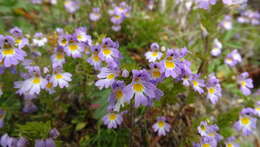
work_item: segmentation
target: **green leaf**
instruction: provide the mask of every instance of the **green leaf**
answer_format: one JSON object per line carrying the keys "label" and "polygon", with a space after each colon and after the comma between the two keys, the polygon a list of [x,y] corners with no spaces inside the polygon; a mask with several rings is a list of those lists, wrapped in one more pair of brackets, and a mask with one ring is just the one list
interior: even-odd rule
{"label": "green leaf", "polygon": [[76,131],[78,131],[84,128],[87,124],[88,123],[82,122],[81,122],[77,124],[76,127]]}

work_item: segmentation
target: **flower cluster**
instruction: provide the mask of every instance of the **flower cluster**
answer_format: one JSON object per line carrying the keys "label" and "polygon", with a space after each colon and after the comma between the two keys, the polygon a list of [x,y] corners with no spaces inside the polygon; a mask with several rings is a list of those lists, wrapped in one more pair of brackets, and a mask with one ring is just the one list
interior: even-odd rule
{"label": "flower cluster", "polygon": [[238,17],[237,20],[239,23],[244,23],[254,25],[260,25],[260,13],[256,11],[248,10],[241,12],[241,16]]}
{"label": "flower cluster", "polygon": [[108,11],[109,15],[111,15],[111,19],[110,20],[113,24],[112,29],[117,32],[117,31],[121,30],[121,25],[124,20],[128,17],[130,17],[130,15],[131,7],[126,4],[128,3],[124,2],[121,2],[119,5],[113,4],[113,9],[112,9]]}
{"label": "flower cluster", "polygon": [[217,125],[210,125],[205,121],[204,121],[200,123],[200,126],[198,126],[198,131],[201,137],[201,140],[199,144],[194,144],[194,147],[206,147],[204,146],[211,147],[217,147],[217,145],[223,138],[218,132],[219,129]]}
{"label": "flower cluster", "polygon": [[26,147],[28,143],[28,140],[26,138],[22,137],[19,138],[11,137],[7,134],[3,134],[5,135],[2,135],[0,141],[0,145],[4,147]]}

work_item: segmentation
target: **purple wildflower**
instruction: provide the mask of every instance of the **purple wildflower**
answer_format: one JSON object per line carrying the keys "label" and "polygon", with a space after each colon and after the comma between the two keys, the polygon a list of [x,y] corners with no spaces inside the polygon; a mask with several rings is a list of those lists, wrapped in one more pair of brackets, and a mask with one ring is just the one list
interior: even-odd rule
{"label": "purple wildflower", "polygon": [[253,82],[251,78],[247,78],[249,77],[249,74],[246,72],[245,72],[241,74],[237,77],[237,82],[239,83],[240,87],[240,89],[244,95],[250,95],[251,93],[250,89],[253,88]]}
{"label": "purple wildflower", "polygon": [[55,128],[54,128],[52,129],[51,129],[49,133],[50,137],[55,139],[56,138],[60,135],[59,131]]}
{"label": "purple wildflower", "polygon": [[92,43],[92,41],[91,36],[86,33],[86,29],[87,31],[86,27],[80,27],[76,29],[75,32],[74,36],[76,36],[77,41],[81,42],[85,42],[89,44],[87,45],[91,45]]}
{"label": "purple wildflower", "polygon": [[47,42],[48,40],[47,39],[42,33],[38,32],[36,33],[35,33],[32,42],[33,40],[33,45],[40,47],[44,46]]}
{"label": "purple wildflower", "polygon": [[208,91],[207,98],[210,99],[210,100],[212,104],[216,104],[216,103],[221,96],[222,96],[221,91],[221,87],[219,83],[219,80],[215,77],[214,73],[212,74],[211,75],[210,73],[209,78],[206,85]]}
{"label": "purple wildflower", "polygon": [[210,5],[215,5],[216,4],[216,0],[196,0],[196,4],[197,3],[199,8],[205,9],[209,9]]}
{"label": "purple wildflower", "polygon": [[241,23],[248,23],[254,25],[260,25],[260,13],[256,11],[248,10],[244,11],[242,11],[241,14],[241,16],[237,18],[238,22]]}
{"label": "purple wildflower", "polygon": [[126,96],[126,92],[123,90],[125,86],[125,83],[122,81],[115,81],[112,85],[112,92],[109,97],[109,110],[113,110],[118,112],[119,111],[121,107],[123,107],[125,102],[127,102],[127,100],[129,100]]}
{"label": "purple wildflower", "polygon": [[50,79],[50,83],[54,84],[53,85],[53,87],[55,87],[59,86],[61,88],[67,87],[69,86],[69,82],[71,81],[72,74],[71,74],[67,72],[62,72],[62,70],[61,69],[57,69]]}
{"label": "purple wildflower", "polygon": [[177,51],[178,50],[169,49],[167,52],[167,57],[162,61],[161,62],[163,69],[165,72],[165,77],[167,77],[171,76],[173,78],[177,78],[181,72],[180,65],[181,62],[179,60],[179,55]]}
{"label": "purple wildflower", "polygon": [[102,42],[102,46],[100,51],[99,54],[100,58],[105,61],[108,62],[116,62],[120,57],[121,56],[119,50],[117,48],[118,46],[116,42],[114,42],[109,38],[104,38]]}
{"label": "purple wildflower", "polygon": [[48,81],[41,76],[39,67],[33,67],[29,69],[29,74],[30,74],[29,78],[24,80],[25,81],[19,81],[15,82],[15,88],[16,88],[20,89],[16,92],[19,93],[20,95],[25,94],[33,95],[35,94],[39,94],[41,89],[44,89]]}
{"label": "purple wildflower", "polygon": [[75,35],[72,35],[68,37],[69,41],[67,45],[64,48],[64,50],[68,56],[72,56],[74,58],[79,58],[83,55],[80,54],[84,51],[84,45],[81,43],[77,42],[77,39]]}
{"label": "purple wildflower", "polygon": [[221,54],[222,46],[221,42],[217,39],[216,38],[214,39],[213,48],[210,53],[211,53],[212,56],[216,56],[215,57],[220,55]]}
{"label": "purple wildflower", "polygon": [[99,89],[107,88],[111,86],[115,80],[115,79],[118,75],[118,71],[114,69],[110,69],[105,67],[106,68],[101,68],[101,70],[99,74],[96,76],[100,79],[94,84],[98,87],[99,87]]}
{"label": "purple wildflower", "polygon": [[189,79],[194,90],[198,92],[200,93],[198,94],[200,94],[204,93],[204,89],[203,91],[202,87],[205,87],[204,80],[199,79],[199,75],[197,74],[193,74],[189,77],[191,78]]}
{"label": "purple wildflower", "polygon": [[145,70],[134,70],[132,71],[133,75],[133,78],[132,83],[131,83],[124,88],[124,91],[128,94],[126,94],[128,99],[131,99],[134,95],[135,101],[135,107],[140,107],[138,106],[142,105],[146,106],[150,104],[151,100],[155,98],[159,99],[163,94],[161,90],[157,89],[155,85],[150,82],[149,83],[150,76],[149,78],[149,73]]}
{"label": "purple wildflower", "polygon": [[53,67],[62,66],[65,62],[64,48],[61,46],[60,46],[56,48],[55,51],[55,52],[51,57]]}
{"label": "purple wildflower", "polygon": [[87,62],[93,66],[94,66],[95,69],[98,70],[101,68],[101,57],[100,59],[98,52],[99,54],[100,48],[100,46],[91,46],[92,55],[87,59]]}
{"label": "purple wildflower", "polygon": [[242,62],[242,59],[238,51],[236,50],[234,50],[226,56],[225,60],[225,64],[226,64],[232,67],[236,65],[237,64]]}
{"label": "purple wildflower", "polygon": [[123,119],[122,114],[118,113],[120,114],[113,113],[109,113],[105,115],[102,120],[103,120],[105,125],[107,125],[108,128],[117,128],[123,121]]}
{"label": "purple wildflower", "polygon": [[166,122],[166,118],[164,117],[157,117],[157,122],[155,124],[154,123],[152,127],[154,131],[158,133],[159,136],[166,136],[166,132],[167,134],[170,130],[171,126]]}
{"label": "purple wildflower", "polygon": [[20,61],[24,60],[24,58],[26,55],[26,53],[22,50],[18,48],[15,48],[14,43],[14,38],[10,36],[5,36],[5,37],[0,35],[0,61],[2,61],[5,67],[9,67],[13,65],[17,65],[19,62]]}
{"label": "purple wildflower", "polygon": [[91,13],[89,14],[89,18],[91,21],[95,21],[94,22],[99,20],[101,16],[100,9],[101,8],[93,8]]}
{"label": "purple wildflower", "polygon": [[73,14],[74,13],[80,8],[80,2],[76,0],[65,0],[64,5],[65,8],[68,12]]}
{"label": "purple wildflower", "polygon": [[146,52],[145,55],[146,59],[150,62],[155,62],[156,60],[160,60],[163,55],[159,50],[159,45],[156,43],[152,43],[150,49],[151,47],[151,51]]}
{"label": "purple wildflower", "polygon": [[160,63],[156,62],[152,63],[149,65],[150,69],[149,73],[150,73],[151,80],[150,81],[155,84],[156,84],[162,81],[165,77],[162,69],[162,65]]}
{"label": "purple wildflower", "polygon": [[219,26],[224,29],[227,30],[231,30],[233,28],[232,17],[233,16],[228,15],[227,14],[221,22],[220,22]]}
{"label": "purple wildflower", "polygon": [[256,120],[258,120],[250,115],[253,114],[254,114],[254,110],[251,108],[246,108],[242,110],[240,114],[239,120],[234,124],[234,128],[238,131],[242,131],[242,133],[244,136],[248,136],[248,135],[252,134],[252,133],[256,128]]}

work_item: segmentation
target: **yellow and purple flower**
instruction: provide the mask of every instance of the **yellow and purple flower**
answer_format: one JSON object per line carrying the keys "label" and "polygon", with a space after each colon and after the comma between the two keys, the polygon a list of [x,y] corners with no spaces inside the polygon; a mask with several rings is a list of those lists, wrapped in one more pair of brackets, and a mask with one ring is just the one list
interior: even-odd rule
{"label": "yellow and purple flower", "polygon": [[134,97],[135,105],[135,107],[140,107],[138,106],[142,105],[146,106],[151,104],[151,100],[154,99],[159,99],[163,94],[163,92],[157,88],[156,87],[154,84],[149,81],[150,80],[149,73],[145,70],[134,70],[132,71],[133,77],[132,83],[131,83],[124,88],[125,93],[126,91],[126,96],[129,100],[133,97]]}
{"label": "yellow and purple flower", "polygon": [[115,79],[118,75],[119,71],[118,73],[118,70],[114,69],[109,69],[111,68],[103,67],[105,68],[101,68],[100,73],[96,76],[100,79],[97,81],[96,80],[95,87],[96,85],[99,89],[108,88],[113,84],[116,79]]}
{"label": "yellow and purple flower", "polygon": [[242,62],[242,60],[241,56],[237,50],[234,50],[226,56],[225,60],[225,64],[226,64],[232,67],[236,65],[237,64]]}
{"label": "yellow and purple flower", "polygon": [[4,66],[7,67],[11,67],[12,65],[16,65],[21,61],[23,61],[26,54],[23,50],[20,49],[15,47],[15,45],[14,38],[10,36],[1,36],[0,34],[0,61],[2,61]]}
{"label": "yellow and purple flower", "polygon": [[251,108],[245,108],[241,111],[239,119],[234,125],[234,128],[238,131],[242,131],[242,135],[247,136],[253,133],[253,132],[256,128],[256,123],[257,119],[251,116],[251,115],[255,113],[253,109]]}
{"label": "yellow and purple flower", "polygon": [[107,114],[103,117],[103,121],[105,125],[107,125],[108,128],[117,128],[123,121],[122,113],[121,115],[120,113],[118,114],[112,112]]}
{"label": "yellow and purple flower", "polygon": [[18,90],[17,93],[21,94],[19,95],[23,95],[27,94],[32,95],[39,94],[42,88],[43,89],[44,89],[47,83],[48,83],[46,79],[45,79],[41,76],[39,67],[29,67],[30,76],[26,79],[23,81],[19,81],[15,82],[15,88],[19,89]]}
{"label": "yellow and purple flower", "polygon": [[245,72],[241,74],[237,77],[237,81],[240,86],[240,88],[241,92],[245,95],[249,95],[251,94],[251,90],[249,89],[251,89],[255,86],[253,86],[253,80],[251,78],[247,78],[249,77],[249,74],[246,72]]}
{"label": "yellow and purple flower", "polygon": [[126,96],[125,91],[123,90],[125,86],[125,83],[122,81],[115,81],[112,85],[112,92],[109,97],[109,104],[108,109],[111,110],[119,112],[121,107],[125,106],[124,105],[124,103],[128,102]]}
{"label": "yellow and purple flower", "polygon": [[167,133],[169,132],[171,127],[170,124],[169,125],[166,121],[166,118],[164,117],[157,117],[157,122],[155,124],[154,123],[152,127],[154,131],[158,133],[159,136],[166,136],[166,132]]}
{"label": "yellow and purple flower", "polygon": [[99,20],[101,16],[100,9],[101,8],[93,8],[91,13],[89,14],[89,18],[91,21],[95,21],[94,22]]}
{"label": "yellow and purple flower", "polygon": [[159,50],[159,45],[156,43],[152,43],[150,49],[152,50],[147,52],[146,51],[145,56],[149,63],[150,62],[155,62],[156,60],[160,60],[163,55]]}
{"label": "yellow and purple flower", "polygon": [[220,97],[222,96],[221,91],[221,87],[219,83],[219,80],[215,77],[214,73],[213,73],[209,75],[208,80],[206,86],[207,90],[208,94],[207,92],[207,97],[211,102],[212,104],[216,104]]}

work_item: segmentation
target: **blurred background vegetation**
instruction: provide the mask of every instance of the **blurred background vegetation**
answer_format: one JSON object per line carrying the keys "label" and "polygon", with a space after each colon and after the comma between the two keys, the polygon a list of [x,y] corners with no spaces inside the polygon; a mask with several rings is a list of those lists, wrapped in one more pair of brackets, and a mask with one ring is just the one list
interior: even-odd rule
{"label": "blurred background vegetation", "polygon": [[[192,68],[195,72],[204,60],[205,63],[202,70],[204,75],[215,72],[222,82],[224,94],[221,100],[216,106],[212,106],[205,98],[177,83],[173,83],[172,79],[166,80],[158,86],[165,94],[153,108],[142,107],[136,110],[136,123],[134,129],[135,146],[149,146],[153,145],[170,146],[188,146],[199,139],[196,133],[196,128],[202,120],[209,120],[213,117],[220,128],[220,132],[225,138],[235,133],[230,127],[238,119],[238,115],[243,106],[252,106],[255,100],[260,98],[255,96],[243,96],[237,87],[234,76],[243,71],[248,71],[254,80],[255,90],[259,88],[260,80],[260,26],[236,23],[236,18],[240,13],[234,8],[227,8],[220,2],[209,11],[198,9],[187,10],[185,6],[172,0],[165,0],[166,6],[162,7],[162,1],[154,0],[154,6],[152,10],[148,9],[148,0],[128,1],[128,4],[132,7],[131,16],[123,22],[121,32],[112,32],[110,18],[107,12],[111,7],[111,2],[107,0],[81,0],[80,8],[74,15],[66,12],[63,0],[57,0],[57,5],[52,5],[46,2],[42,4],[33,4],[28,0],[0,0],[0,34],[4,34],[14,26],[21,28],[25,34],[33,35],[37,31],[48,35],[49,40],[55,38],[54,29],[62,28],[71,33],[77,27],[86,26],[90,35],[96,40],[105,36],[109,37],[120,42],[120,50],[124,57],[121,62],[123,68],[128,69],[148,67],[148,63],[143,56],[152,42],[157,42],[165,47],[176,48],[187,47],[191,53],[187,57],[192,63]],[[99,90],[93,86],[96,79],[96,71],[83,59],[68,59],[63,69],[73,74],[73,80],[69,88],[57,90],[54,95],[50,95],[46,92],[42,93],[36,101],[39,110],[32,114],[21,113],[22,103],[21,97],[14,93],[13,82],[18,80],[19,76],[14,76],[7,72],[0,76],[0,80],[4,85],[4,94],[0,99],[0,107],[7,112],[5,118],[6,126],[0,130],[1,134],[7,132],[12,136],[24,136],[31,140],[47,137],[50,129],[55,128],[59,129],[60,135],[56,141],[57,146],[107,146],[120,147],[129,145],[129,121],[127,114],[123,126],[114,130],[108,129],[102,125],[101,119],[106,112],[107,100],[110,90]],[[163,138],[158,138],[151,129],[157,115],[164,115],[173,118],[171,123],[173,128],[171,133]],[[223,43],[223,54],[218,58],[212,58],[209,53],[204,50],[205,41],[201,35],[203,28],[209,33],[208,42],[211,48],[214,38],[218,38]],[[237,70],[227,67],[222,59],[233,49],[238,49],[243,57],[243,62]],[[39,63],[41,67],[50,66],[49,53],[54,49],[51,42],[47,46],[38,49],[43,53]],[[217,26],[226,14],[233,15],[233,30],[224,31]],[[96,22],[91,22],[88,17],[93,7],[101,8],[102,18]],[[253,2],[248,6],[254,9],[259,9]],[[244,146],[253,146],[252,143],[243,142]],[[118,3],[121,1],[113,1]]]}

